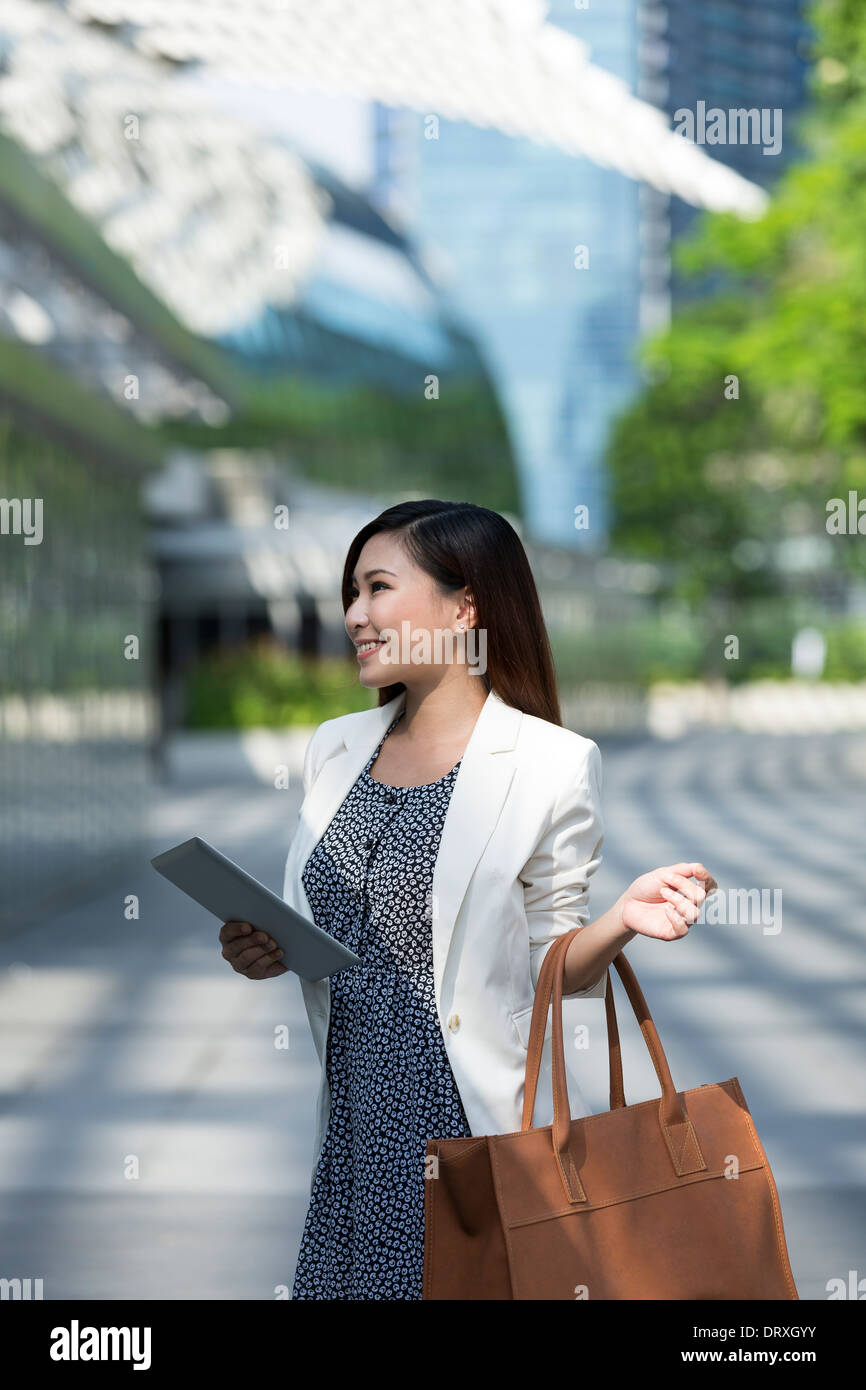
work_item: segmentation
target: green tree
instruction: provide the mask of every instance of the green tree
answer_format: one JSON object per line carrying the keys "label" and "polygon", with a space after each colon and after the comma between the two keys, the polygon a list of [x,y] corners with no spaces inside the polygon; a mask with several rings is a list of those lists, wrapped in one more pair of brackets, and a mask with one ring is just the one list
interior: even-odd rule
{"label": "green tree", "polygon": [[[827,535],[827,503],[853,489],[866,496],[866,133],[866,9],[856,0],[824,0],[809,11],[816,42],[809,104],[800,132],[808,158],[782,173],[765,216],[748,222],[729,214],[703,214],[693,236],[676,249],[677,264],[685,274],[721,276],[722,288],[712,299],[683,308],[669,329],[643,345],[647,387],[614,427],[609,451],[616,550],[662,562],[665,593],[687,601],[693,612],[707,605],[728,616],[751,601],[803,591],[816,601],[833,589],[827,579],[866,574],[866,549],[859,535]],[[794,553],[806,558],[806,568],[791,569]]]}

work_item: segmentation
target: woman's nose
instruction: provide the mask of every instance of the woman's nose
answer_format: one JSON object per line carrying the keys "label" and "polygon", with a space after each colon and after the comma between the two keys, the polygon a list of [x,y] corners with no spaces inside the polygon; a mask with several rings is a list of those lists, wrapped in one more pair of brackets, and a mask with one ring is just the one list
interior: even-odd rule
{"label": "woman's nose", "polygon": [[347,609],[345,617],[345,626],[348,634],[351,638],[356,631],[360,630],[367,625],[367,616],[359,602],[358,600]]}

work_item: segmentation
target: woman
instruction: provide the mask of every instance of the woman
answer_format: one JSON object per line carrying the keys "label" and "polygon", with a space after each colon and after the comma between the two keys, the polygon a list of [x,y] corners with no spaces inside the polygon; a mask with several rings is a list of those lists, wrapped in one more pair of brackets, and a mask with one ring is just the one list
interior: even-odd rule
{"label": "woman", "polygon": [[[529,562],[516,532],[499,514],[477,505],[428,500],[393,506],[363,528],[350,545],[341,584],[346,630],[356,647],[360,682],[379,694],[376,708],[325,721],[312,736],[305,759],[303,805],[286,864],[284,899],[355,951],[361,963],[322,980],[300,982],[322,1070],[311,1196],[294,1279],[294,1299],[421,1299],[423,1263],[425,1158],[427,1138],[507,1132],[520,1129],[528,1030],[534,992],[545,951],[558,936],[581,925],[566,954],[564,994],[603,997],[608,964],[637,933],[671,941],[685,935],[714,883],[702,864],[682,863],[645,873],[600,917],[588,924],[588,879],[601,862],[600,755],[596,743],[562,727],[550,647]],[[222,927],[223,955],[250,979],[269,978],[285,971],[273,942],[244,922]],[[469,665],[468,635],[483,640],[484,661]],[[539,1127],[552,1119],[540,1091],[533,1121]]]}

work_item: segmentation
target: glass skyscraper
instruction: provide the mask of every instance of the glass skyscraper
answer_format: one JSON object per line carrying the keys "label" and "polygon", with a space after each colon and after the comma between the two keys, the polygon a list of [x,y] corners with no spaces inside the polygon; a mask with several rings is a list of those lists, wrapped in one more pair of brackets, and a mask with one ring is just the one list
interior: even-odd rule
{"label": "glass skyscraper", "polygon": [[[597,164],[497,132],[381,107],[377,111],[373,198],[441,250],[457,313],[468,323],[488,361],[519,459],[525,514],[531,532],[541,541],[601,551],[610,522],[605,483],[604,456],[610,424],[641,386],[635,353],[641,336],[665,325],[678,295],[707,292],[703,285],[684,289],[671,281],[671,241],[688,230],[695,208]],[[757,7],[743,0],[695,5],[688,0],[615,0],[581,9],[571,0],[553,0],[546,18],[588,43],[591,61],[624,81],[633,93],[668,113],[697,104],[783,108],[784,142],[779,156],[764,155],[757,145],[707,145],[704,152],[764,186],[797,151],[793,118],[804,97],[806,55],[800,0],[780,0]],[[575,508],[588,508],[588,529],[575,528]]]}
{"label": "glass skyscraper", "polygon": [[[805,0],[765,0],[758,6],[751,0],[705,0],[698,6],[690,0],[643,0],[638,13],[642,36],[638,95],[666,112],[675,128],[683,128],[687,112],[694,118],[696,141],[707,136],[713,110],[729,117],[718,133],[730,138],[704,145],[707,154],[769,190],[785,166],[801,157],[802,148],[797,136],[797,118],[806,97],[810,29],[804,17]],[[676,196],[662,201],[665,235],[674,242],[689,231],[699,211]],[[668,288],[671,304],[703,295],[709,286],[704,280],[683,280],[673,270]],[[728,113],[744,113],[733,120]]]}
{"label": "glass skyscraper", "polygon": [[[379,112],[375,196],[442,250],[456,311],[465,319],[484,353],[498,390],[520,465],[525,518],[532,536],[551,544],[602,549],[608,520],[601,460],[609,421],[630,397],[637,381],[630,350],[638,335],[640,310],[639,185],[619,173],[526,140],[449,121],[383,109]],[[550,6],[549,20],[588,42],[592,60],[635,87],[637,55],[635,6],[627,0],[579,11],[564,0]],[[575,527],[587,515],[588,528]]]}

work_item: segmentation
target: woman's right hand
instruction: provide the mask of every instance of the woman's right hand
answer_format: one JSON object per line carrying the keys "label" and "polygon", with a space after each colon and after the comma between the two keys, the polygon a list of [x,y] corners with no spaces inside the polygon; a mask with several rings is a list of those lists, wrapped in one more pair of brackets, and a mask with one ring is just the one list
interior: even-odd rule
{"label": "woman's right hand", "polygon": [[270,978],[289,969],[278,961],[283,952],[266,932],[256,930],[249,922],[230,920],[221,927],[219,937],[223,947],[222,954],[236,972],[255,980]]}

